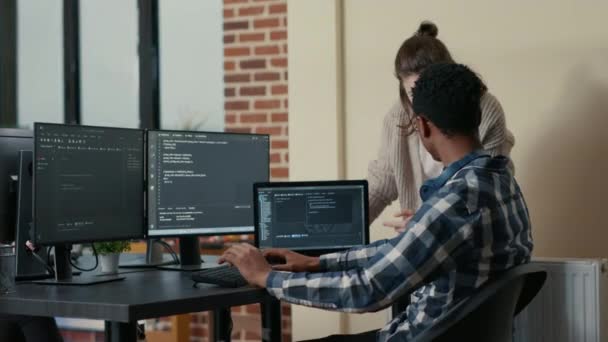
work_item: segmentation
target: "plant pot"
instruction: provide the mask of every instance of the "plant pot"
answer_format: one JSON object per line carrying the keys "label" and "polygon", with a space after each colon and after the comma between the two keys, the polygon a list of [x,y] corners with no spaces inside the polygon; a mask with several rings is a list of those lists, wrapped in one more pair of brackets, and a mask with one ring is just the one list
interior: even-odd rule
{"label": "plant pot", "polygon": [[106,254],[98,256],[100,257],[101,273],[108,274],[115,274],[118,272],[118,268],[120,253],[113,253],[109,254]]}

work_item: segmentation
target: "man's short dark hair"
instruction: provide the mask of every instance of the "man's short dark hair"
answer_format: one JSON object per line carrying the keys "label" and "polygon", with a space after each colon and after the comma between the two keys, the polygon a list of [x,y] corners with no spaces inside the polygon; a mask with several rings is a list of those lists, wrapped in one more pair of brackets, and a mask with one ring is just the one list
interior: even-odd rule
{"label": "man's short dark hair", "polygon": [[413,101],[412,105],[415,115],[421,115],[430,121],[444,133],[449,136],[457,134],[471,136],[477,136],[481,117],[480,100],[486,89],[480,78],[464,64],[437,64],[429,66],[422,72],[413,89]]}

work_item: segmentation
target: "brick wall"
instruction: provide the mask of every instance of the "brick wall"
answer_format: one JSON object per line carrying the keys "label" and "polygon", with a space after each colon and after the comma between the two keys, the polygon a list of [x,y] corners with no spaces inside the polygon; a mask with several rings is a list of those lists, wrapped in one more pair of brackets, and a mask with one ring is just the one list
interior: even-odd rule
{"label": "brick wall", "polygon": [[224,50],[226,131],[245,132],[271,134],[271,178],[275,180],[285,180],[289,177],[288,162],[288,129],[287,60],[287,0],[224,0]]}

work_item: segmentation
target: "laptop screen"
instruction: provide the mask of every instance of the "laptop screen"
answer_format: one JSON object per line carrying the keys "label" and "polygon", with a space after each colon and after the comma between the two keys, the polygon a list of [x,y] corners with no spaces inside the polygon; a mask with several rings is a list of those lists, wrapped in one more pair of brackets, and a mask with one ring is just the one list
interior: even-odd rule
{"label": "laptop screen", "polygon": [[256,242],[259,248],[285,248],[308,254],[317,254],[342,250],[357,246],[365,245],[369,242],[368,203],[367,181],[338,181],[334,182],[261,183],[256,184],[254,193],[255,199]]}

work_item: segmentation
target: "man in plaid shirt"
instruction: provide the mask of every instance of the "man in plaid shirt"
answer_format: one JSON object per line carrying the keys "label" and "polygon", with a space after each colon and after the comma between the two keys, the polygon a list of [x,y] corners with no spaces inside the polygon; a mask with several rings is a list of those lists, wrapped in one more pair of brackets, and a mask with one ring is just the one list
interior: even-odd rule
{"label": "man in plaid shirt", "polygon": [[509,161],[506,157],[492,157],[481,151],[477,131],[480,120],[480,99],[486,89],[481,80],[466,66],[455,64],[439,64],[428,67],[421,75],[413,91],[413,103],[415,127],[422,143],[433,157],[446,166],[440,177],[428,181],[419,189],[423,204],[408,222],[405,231],[393,239],[379,241],[363,247],[319,257],[309,257],[285,250],[266,250],[263,254],[282,257],[287,263],[271,268],[260,251],[249,245],[237,245],[226,251],[220,260],[235,265],[250,283],[267,289],[271,295],[291,303],[345,312],[369,312],[388,307],[404,294],[410,294],[410,305],[381,330],[358,335],[329,337],[328,341],[410,340],[430,326],[457,303],[468,298],[487,282],[514,266],[529,262],[533,247],[528,210],[522,194],[508,167]]}

